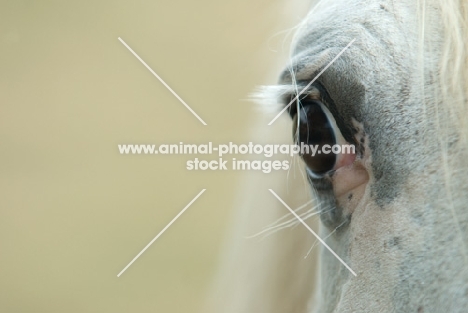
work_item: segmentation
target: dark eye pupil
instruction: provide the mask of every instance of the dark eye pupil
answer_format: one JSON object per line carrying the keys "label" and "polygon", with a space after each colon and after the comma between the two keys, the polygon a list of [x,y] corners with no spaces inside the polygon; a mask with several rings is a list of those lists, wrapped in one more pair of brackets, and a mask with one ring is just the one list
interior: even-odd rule
{"label": "dark eye pupil", "polygon": [[[328,154],[323,153],[322,147],[327,144],[329,145],[328,150],[336,143],[336,140],[333,127],[324,111],[319,103],[314,101],[302,102],[300,112],[294,116],[293,129],[294,138],[297,144],[313,145],[318,147],[315,155],[312,155],[312,151],[309,150],[310,153],[304,153],[302,157],[309,169],[315,174],[322,175],[333,169],[336,159],[336,155],[330,151]],[[299,130],[298,127],[298,121],[299,123]]]}

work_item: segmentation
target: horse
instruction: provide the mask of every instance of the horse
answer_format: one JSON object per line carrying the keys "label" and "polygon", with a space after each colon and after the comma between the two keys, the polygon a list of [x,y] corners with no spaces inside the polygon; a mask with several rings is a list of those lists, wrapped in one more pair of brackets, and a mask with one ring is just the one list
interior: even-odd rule
{"label": "horse", "polygon": [[[357,148],[354,154],[335,154],[323,159],[308,155],[302,155],[307,181],[299,180],[293,182],[262,180],[263,188],[275,190],[293,207],[301,204],[298,195],[306,183],[315,202],[314,208],[320,219],[319,235],[343,262],[321,245],[317,264],[306,256],[311,234],[306,231],[276,233],[272,240],[254,241],[245,238],[246,233],[270,218],[283,206],[267,192],[259,193],[260,179],[248,181],[239,204],[239,209],[223,259],[212,307],[215,312],[239,313],[332,312],[466,312],[468,308],[468,151],[467,147],[468,51],[468,3],[463,0],[431,0],[405,1],[383,0],[323,0],[317,2],[296,29],[289,62],[281,74],[277,85],[260,89],[261,97],[284,107],[292,103],[288,110],[293,122],[281,118],[278,123],[293,128],[293,140],[352,144]],[[264,125],[255,129],[258,137],[283,138],[284,128]],[[301,227],[299,221],[289,214],[290,219],[277,225]],[[308,222],[310,210],[301,215]],[[330,63],[341,52],[340,57]]]}

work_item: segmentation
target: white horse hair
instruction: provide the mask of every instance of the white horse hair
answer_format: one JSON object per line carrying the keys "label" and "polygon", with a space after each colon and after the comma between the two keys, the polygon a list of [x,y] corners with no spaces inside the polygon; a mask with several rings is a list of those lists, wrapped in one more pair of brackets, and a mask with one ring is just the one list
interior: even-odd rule
{"label": "white horse hair", "polygon": [[[358,147],[358,153],[352,161],[339,166],[322,177],[309,177],[307,182],[320,213],[320,235],[327,243],[358,275],[353,275],[327,250],[320,246],[318,268],[314,263],[314,257],[305,258],[314,237],[299,225],[292,231],[281,231],[261,241],[244,238],[287,211],[266,189],[274,189],[294,209],[308,200],[299,196],[304,188],[304,180],[286,181],[273,174],[267,177],[250,177],[243,192],[230,240],[227,244],[220,276],[210,301],[213,312],[239,313],[382,312],[468,312],[468,162],[468,2],[464,0],[420,0],[416,1],[374,0],[322,0],[317,3],[296,30],[290,61],[281,75],[278,86],[262,87],[257,94],[267,103],[285,105],[355,37],[355,43],[319,77],[306,93],[316,101],[320,101],[331,113],[344,139]],[[257,139],[291,137],[290,131],[284,134],[283,125],[291,130],[291,122],[281,118],[276,126],[266,127],[268,116],[256,130]],[[278,227],[297,225],[291,218]],[[312,217],[311,210],[300,211],[303,217]]]}

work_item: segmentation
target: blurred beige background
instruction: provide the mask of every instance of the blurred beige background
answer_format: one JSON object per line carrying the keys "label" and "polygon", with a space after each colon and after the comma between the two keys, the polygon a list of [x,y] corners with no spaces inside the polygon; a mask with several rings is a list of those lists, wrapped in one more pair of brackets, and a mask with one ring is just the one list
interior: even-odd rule
{"label": "blurred beige background", "polygon": [[[256,85],[275,83],[277,74],[285,62],[290,39],[285,31],[299,22],[306,4],[301,1],[247,1],[36,1],[0,0],[0,288],[0,312],[200,312],[217,268],[218,255],[231,214],[242,172],[190,172],[185,169],[186,156],[124,156],[118,154],[117,143],[161,143],[244,142],[249,140],[251,127],[259,113],[246,98]],[[156,80],[116,38],[121,37],[209,124],[205,127]],[[115,276],[202,188],[208,189],[193,206],[120,277]]]}

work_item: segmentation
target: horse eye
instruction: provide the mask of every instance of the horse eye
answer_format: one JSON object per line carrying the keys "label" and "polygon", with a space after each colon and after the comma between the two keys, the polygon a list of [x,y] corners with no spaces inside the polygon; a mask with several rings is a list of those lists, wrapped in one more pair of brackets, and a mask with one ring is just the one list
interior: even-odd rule
{"label": "horse eye", "polygon": [[[294,115],[293,122],[293,136],[296,144],[301,146],[306,145],[318,147],[314,156],[311,148],[309,152],[302,150],[300,154],[307,166],[314,176],[321,177],[334,168],[337,158],[336,154],[331,152],[331,147],[336,144],[336,137],[334,128],[329,117],[331,114],[323,104],[317,101],[307,101],[302,101],[299,112]],[[329,145],[325,151],[321,151],[324,145]],[[323,153],[329,150],[329,153]]]}

